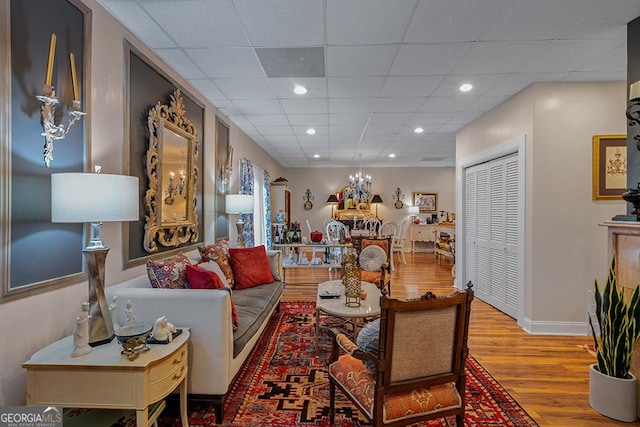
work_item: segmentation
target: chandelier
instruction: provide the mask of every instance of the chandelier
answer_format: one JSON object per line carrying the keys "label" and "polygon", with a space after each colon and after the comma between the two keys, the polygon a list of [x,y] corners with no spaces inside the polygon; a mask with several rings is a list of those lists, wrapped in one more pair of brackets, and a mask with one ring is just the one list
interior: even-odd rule
{"label": "chandelier", "polygon": [[360,203],[369,203],[372,197],[371,190],[371,176],[366,174],[362,171],[361,160],[362,154],[357,154],[360,158],[360,162],[358,171],[354,175],[350,175],[349,178],[348,184],[354,196],[354,201],[356,205]]}

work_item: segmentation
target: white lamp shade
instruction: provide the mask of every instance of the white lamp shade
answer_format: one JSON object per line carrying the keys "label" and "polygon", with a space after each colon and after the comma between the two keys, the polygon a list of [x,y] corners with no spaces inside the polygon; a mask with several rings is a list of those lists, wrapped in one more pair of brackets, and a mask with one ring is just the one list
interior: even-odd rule
{"label": "white lamp shade", "polygon": [[51,175],[52,222],[69,223],[101,222],[133,221],[139,219],[138,208],[138,178],[129,176],[107,174],[85,173],[60,173]]}
{"label": "white lamp shade", "polygon": [[408,209],[409,213],[413,215],[419,214],[419,207],[417,206],[409,206]]}
{"label": "white lamp shade", "polygon": [[226,195],[226,214],[253,213],[254,203],[254,199],[253,195],[239,194],[234,194],[230,195]]}

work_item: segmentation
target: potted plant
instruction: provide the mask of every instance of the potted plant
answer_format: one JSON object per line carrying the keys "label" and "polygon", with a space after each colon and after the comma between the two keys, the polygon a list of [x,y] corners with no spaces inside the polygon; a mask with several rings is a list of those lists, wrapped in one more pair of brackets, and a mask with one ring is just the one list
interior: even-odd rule
{"label": "potted plant", "polygon": [[621,421],[632,422],[636,420],[636,377],[629,372],[631,361],[640,333],[640,285],[636,287],[627,303],[624,299],[622,290],[618,288],[615,270],[615,254],[611,264],[606,284],[602,295],[596,279],[595,288],[596,316],[599,328],[599,338],[590,315],[589,320],[594,341],[596,353],[597,363],[590,366],[590,392],[589,403],[597,411],[606,416]]}

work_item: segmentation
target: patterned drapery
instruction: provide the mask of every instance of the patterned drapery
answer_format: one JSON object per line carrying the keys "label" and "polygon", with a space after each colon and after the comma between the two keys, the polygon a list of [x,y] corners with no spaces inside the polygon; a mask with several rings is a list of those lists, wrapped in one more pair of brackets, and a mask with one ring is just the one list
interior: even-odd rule
{"label": "patterned drapery", "polygon": [[263,195],[264,193],[264,218],[266,238],[266,248],[271,250],[271,213],[270,190],[270,177],[269,173],[265,169],[264,174],[264,178],[263,182],[264,188]]}
{"label": "patterned drapery", "polygon": [[[254,177],[253,166],[250,160],[246,159],[241,159],[241,170],[240,175],[241,179],[240,188],[240,194],[254,194],[253,187]],[[247,247],[254,247],[254,236],[253,213],[246,213],[241,215],[241,218],[244,223],[244,231],[243,236]]]}

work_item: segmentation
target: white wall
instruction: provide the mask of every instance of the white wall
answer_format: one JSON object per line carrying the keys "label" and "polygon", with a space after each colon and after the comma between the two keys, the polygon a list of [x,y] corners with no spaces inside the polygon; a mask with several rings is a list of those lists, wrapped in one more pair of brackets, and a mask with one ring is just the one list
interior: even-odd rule
{"label": "white wall", "polygon": [[604,280],[608,269],[606,228],[596,225],[616,215],[626,213],[625,201],[593,201],[591,196],[592,182],[592,136],[604,134],[626,134],[626,86],[624,82],[606,82],[602,83],[536,83],[457,133],[457,162],[463,162],[464,158],[523,134],[526,138],[525,230],[525,314],[532,332],[566,332],[576,325],[583,327],[586,320],[586,291],[592,289],[594,279]]}
{"label": "white wall", "polygon": [[[215,107],[208,102],[190,85],[156,56],[97,3],[93,0],[82,0],[92,11],[91,64],[86,86],[91,87],[91,94],[87,96],[89,116],[85,119],[89,130],[90,160],[91,165],[101,164],[103,173],[124,173],[124,122],[125,112],[123,87],[125,87],[123,38],[125,38],[163,70],[180,85],[188,89],[206,108],[203,148],[205,169],[201,174],[204,183],[205,201],[204,223],[205,227],[205,243],[213,241],[213,192],[215,140]],[[72,333],[75,317],[79,311],[80,303],[87,299],[87,282],[1,304],[0,306],[0,341],[2,345],[2,362],[0,366],[0,406],[25,405],[25,375],[21,365],[37,350]],[[146,272],[143,265],[123,271],[123,259],[121,225],[117,223],[104,223],[102,233],[111,249],[107,261],[105,278],[107,286]],[[231,122],[225,120],[230,126],[230,140],[233,145],[236,159],[246,157],[275,176],[282,174],[282,168]],[[232,179],[232,188],[237,188],[238,170],[236,161]],[[120,135],[114,135],[113,129],[122,129]],[[114,147],[114,141],[120,141],[120,147]]]}
{"label": "white wall", "polygon": [[[378,217],[384,221],[393,221],[399,225],[403,220],[409,216],[407,207],[411,205],[412,197],[412,192],[438,192],[438,210],[455,212],[455,169],[450,167],[436,168],[375,168],[363,167],[364,172],[372,176],[372,190],[374,194],[379,194],[384,202],[378,206]],[[291,220],[301,222],[302,229],[306,231],[305,219],[309,219],[312,228],[322,230],[324,222],[331,217],[331,206],[325,202],[330,194],[338,192],[347,184],[349,175],[353,175],[357,168],[290,168],[285,170],[283,177],[288,179],[291,192]],[[398,186],[404,194],[404,209],[395,209],[393,195]],[[305,211],[303,205],[304,201],[303,196],[307,188],[311,191],[314,197],[312,210]],[[375,214],[375,205],[371,206]],[[423,220],[425,215],[420,215]]]}

